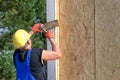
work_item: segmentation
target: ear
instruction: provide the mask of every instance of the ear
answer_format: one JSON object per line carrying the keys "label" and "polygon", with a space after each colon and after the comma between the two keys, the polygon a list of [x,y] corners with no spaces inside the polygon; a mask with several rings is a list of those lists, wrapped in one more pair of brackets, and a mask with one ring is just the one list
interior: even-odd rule
{"label": "ear", "polygon": [[31,44],[30,38],[27,42],[27,44]]}

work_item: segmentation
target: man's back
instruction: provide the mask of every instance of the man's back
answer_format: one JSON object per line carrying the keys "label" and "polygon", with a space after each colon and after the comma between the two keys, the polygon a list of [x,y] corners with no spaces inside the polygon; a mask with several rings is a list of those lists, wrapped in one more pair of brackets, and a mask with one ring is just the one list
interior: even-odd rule
{"label": "man's back", "polygon": [[[45,80],[47,79],[45,66],[44,63],[43,64],[41,60],[40,57],[41,59],[42,49],[38,48],[36,48],[34,49],[25,51],[21,51],[18,49],[15,51],[14,56],[14,62],[16,66],[16,70],[17,74],[16,72],[17,78],[17,80],[19,80],[18,78],[19,76],[20,80]],[[25,77],[29,78],[31,79],[25,79]]]}

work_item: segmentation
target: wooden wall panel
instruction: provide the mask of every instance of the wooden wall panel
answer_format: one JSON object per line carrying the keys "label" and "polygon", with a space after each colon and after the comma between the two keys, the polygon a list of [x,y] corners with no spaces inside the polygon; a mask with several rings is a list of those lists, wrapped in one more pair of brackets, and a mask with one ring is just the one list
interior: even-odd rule
{"label": "wooden wall panel", "polygon": [[59,17],[60,23],[60,43],[59,43],[62,54],[62,58],[60,60],[60,80],[94,80],[95,64],[94,46],[94,0],[60,0],[60,7],[59,11],[60,11]]}
{"label": "wooden wall panel", "polygon": [[120,80],[120,0],[95,0],[95,8],[96,8],[95,12],[96,10],[95,14],[96,12],[95,19],[95,33],[96,37],[95,35],[96,41],[96,62],[97,60],[96,65],[96,80]]}

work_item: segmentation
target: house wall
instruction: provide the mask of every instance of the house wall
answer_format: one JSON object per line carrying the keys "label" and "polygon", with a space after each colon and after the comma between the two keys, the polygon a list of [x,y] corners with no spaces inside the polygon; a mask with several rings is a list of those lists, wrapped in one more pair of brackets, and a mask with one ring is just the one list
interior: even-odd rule
{"label": "house wall", "polygon": [[60,60],[60,80],[94,80],[95,66],[95,61],[94,44],[94,0],[60,0],[59,14],[60,30],[60,47],[62,55],[62,57]]}
{"label": "house wall", "polygon": [[96,11],[95,20],[95,33],[96,47],[95,45],[96,49],[96,80],[120,80],[120,0],[95,0],[95,13]]}
{"label": "house wall", "polygon": [[60,67],[59,65],[60,70],[60,80],[120,80],[120,42],[119,44],[120,38],[120,8],[119,10],[120,5],[120,1],[118,0],[60,0],[59,3],[59,21],[60,25],[59,30],[60,35],[59,39],[59,43],[62,55],[62,57],[60,60]]}

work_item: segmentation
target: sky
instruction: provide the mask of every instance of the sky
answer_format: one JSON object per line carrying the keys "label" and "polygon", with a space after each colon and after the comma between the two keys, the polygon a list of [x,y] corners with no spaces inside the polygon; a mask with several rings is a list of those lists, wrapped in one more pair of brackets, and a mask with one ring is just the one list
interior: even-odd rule
{"label": "sky", "polygon": [[6,28],[2,28],[3,25],[0,21],[0,35],[1,37],[2,33],[4,33],[8,31],[10,31]]}

